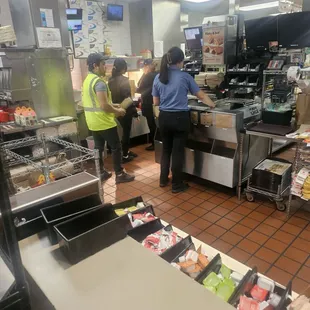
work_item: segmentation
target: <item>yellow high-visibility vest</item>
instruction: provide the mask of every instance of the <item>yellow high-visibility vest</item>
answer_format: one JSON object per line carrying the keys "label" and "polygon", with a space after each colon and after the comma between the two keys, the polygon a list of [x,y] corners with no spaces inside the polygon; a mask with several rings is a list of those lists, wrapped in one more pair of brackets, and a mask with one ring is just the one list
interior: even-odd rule
{"label": "yellow high-visibility vest", "polygon": [[93,131],[97,131],[106,130],[117,126],[115,119],[115,115],[112,113],[108,113],[104,112],[100,106],[94,87],[99,80],[106,84],[108,90],[107,95],[109,103],[111,103],[111,94],[107,84],[99,77],[93,73],[89,73],[85,80],[83,84],[82,101],[84,109],[86,121],[89,130]]}

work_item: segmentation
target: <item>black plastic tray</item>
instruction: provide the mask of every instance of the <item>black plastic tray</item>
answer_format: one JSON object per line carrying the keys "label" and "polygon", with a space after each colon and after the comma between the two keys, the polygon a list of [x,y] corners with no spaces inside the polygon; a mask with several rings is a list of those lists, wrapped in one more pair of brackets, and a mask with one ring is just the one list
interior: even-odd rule
{"label": "black plastic tray", "polygon": [[57,244],[58,241],[56,232],[54,230],[54,226],[64,221],[91,210],[92,209],[100,207],[102,204],[99,194],[94,194],[88,196],[82,197],[78,199],[67,202],[62,203],[45,208],[41,209],[41,213],[45,222],[48,232],[49,239],[52,245]]}
{"label": "black plastic tray", "polygon": [[[257,272],[257,268],[253,268],[252,272],[250,276],[247,274],[241,282],[242,284],[241,288],[232,295],[229,301],[230,304],[236,307],[238,306],[240,297],[243,295],[250,297],[250,293],[255,284],[257,284],[258,277]],[[281,287],[276,284],[274,291],[276,293],[281,297],[279,304],[275,309],[276,310],[282,310],[287,308],[287,307],[291,302],[291,301],[289,297],[292,293],[292,281],[290,281],[286,287],[286,288]]]}
{"label": "black plastic tray", "polygon": [[92,255],[105,248],[126,237],[127,233],[126,227],[131,224],[130,223],[128,216],[118,217],[115,213],[113,207],[101,207],[83,214],[59,224],[55,226],[55,231],[56,231],[61,251],[66,256],[70,263],[75,264],[91,255]]}
{"label": "black plastic tray", "polygon": [[240,283],[239,289],[234,291],[228,302],[235,307],[237,307],[239,303],[240,297],[250,291],[253,287],[257,277],[257,268],[255,267],[251,270],[249,270]]}
{"label": "black plastic tray", "polygon": [[[134,198],[118,203],[113,205],[113,207],[115,210],[118,209],[125,209],[133,206],[137,206],[135,205],[140,202],[144,202],[142,197],[140,196]],[[147,205],[146,203],[145,205]]]}
{"label": "black plastic tray", "polygon": [[[156,220],[149,222],[137,227],[132,229],[128,231],[128,236],[129,236],[135,240],[140,243],[149,235],[156,232],[161,229],[165,226],[161,223],[160,219],[156,219]],[[165,229],[170,230],[172,230],[172,226],[170,225],[168,225],[167,227],[166,225]]]}
{"label": "black plastic tray", "polygon": [[176,262],[178,262],[178,258],[182,256],[190,249],[195,249],[195,247],[192,241],[192,240],[191,236],[187,236],[187,237],[183,239],[175,245],[165,251],[161,256],[163,259],[169,263]]}
{"label": "black plastic tray", "polygon": [[[155,213],[154,209],[152,205],[147,205],[146,207],[138,209],[138,210],[131,212],[129,213],[133,214],[150,213],[154,215],[155,216],[156,216]],[[134,229],[134,228],[130,222],[130,225],[127,230],[127,232],[133,229]],[[129,215],[124,215],[127,216]]]}
{"label": "black plastic tray", "polygon": [[[163,259],[170,263],[174,262],[178,262],[179,257],[183,256],[189,250],[196,250],[195,245],[193,244],[191,236],[187,236],[187,237],[183,239],[175,245],[164,252],[161,256]],[[196,282],[198,277],[207,269],[209,265],[207,265],[195,279]]]}
{"label": "black plastic tray", "polygon": [[[217,274],[219,273],[222,265],[222,260],[220,254],[217,254],[210,263],[200,275],[195,279],[198,283],[203,284],[203,280],[212,272],[214,272]],[[237,286],[232,294],[229,299],[228,302],[229,303],[233,302],[232,298],[240,292],[244,286],[248,281],[252,274],[252,270],[249,270],[247,273],[240,282],[238,286]]]}
{"label": "black plastic tray", "polygon": [[43,208],[58,204],[63,202],[63,198],[58,197],[42,203],[37,204],[29,208],[13,214],[13,218],[17,218],[21,221],[24,217],[27,221],[16,228],[16,232],[18,240],[22,240],[40,232],[46,229],[44,220],[41,214],[40,210]]}

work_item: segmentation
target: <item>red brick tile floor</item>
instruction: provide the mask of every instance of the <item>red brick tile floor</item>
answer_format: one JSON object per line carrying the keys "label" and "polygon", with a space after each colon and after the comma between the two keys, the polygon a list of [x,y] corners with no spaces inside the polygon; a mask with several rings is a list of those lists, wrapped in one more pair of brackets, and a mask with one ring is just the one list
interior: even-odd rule
{"label": "red brick tile floor", "polygon": [[[115,185],[114,177],[104,184],[105,202],[113,203],[123,201],[141,195],[143,199],[154,206],[156,215],[180,229],[241,262],[251,267],[257,266],[260,272],[280,283],[286,285],[290,279],[293,279],[293,289],[298,293],[302,292],[310,283],[310,213],[306,211],[307,205],[300,208],[300,201],[293,201],[293,209],[288,219],[285,213],[277,211],[273,203],[266,201],[256,201],[251,203],[244,200],[238,201],[233,190],[211,184],[194,181],[189,182],[190,188],[186,193],[172,194],[171,187],[159,188],[159,165],[154,162],[154,153],[144,151],[145,146],[140,146],[133,149],[140,156],[132,162],[125,165],[127,172],[136,174],[136,181],[127,184]],[[281,155],[285,158],[291,158],[295,150],[288,150]],[[112,171],[111,158],[107,158],[106,167]]]}

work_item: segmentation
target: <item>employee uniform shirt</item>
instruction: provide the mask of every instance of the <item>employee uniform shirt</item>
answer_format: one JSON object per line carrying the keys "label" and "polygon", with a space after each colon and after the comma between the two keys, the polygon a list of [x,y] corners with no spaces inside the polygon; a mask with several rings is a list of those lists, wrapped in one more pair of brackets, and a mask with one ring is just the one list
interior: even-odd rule
{"label": "employee uniform shirt", "polygon": [[99,82],[98,80],[94,87],[94,89],[96,93],[99,92],[108,92],[107,87],[107,86],[104,82],[99,80]]}
{"label": "employee uniform shirt", "polygon": [[[110,78],[109,83],[109,87],[112,95],[112,99],[113,103],[118,104],[122,103],[127,98],[131,97],[131,89],[129,81],[130,80],[122,75],[119,76]],[[126,116],[130,117],[134,117],[138,116],[136,108],[134,105],[129,106],[126,111]]]}
{"label": "employee uniform shirt", "polygon": [[192,76],[185,72],[183,72],[176,66],[169,66],[169,81],[167,85],[161,83],[159,79],[159,75],[157,75],[154,81],[152,95],[160,98],[160,111],[174,112],[183,111],[189,111],[188,102],[187,96],[189,92],[194,95],[198,93],[200,89],[195,81]]}

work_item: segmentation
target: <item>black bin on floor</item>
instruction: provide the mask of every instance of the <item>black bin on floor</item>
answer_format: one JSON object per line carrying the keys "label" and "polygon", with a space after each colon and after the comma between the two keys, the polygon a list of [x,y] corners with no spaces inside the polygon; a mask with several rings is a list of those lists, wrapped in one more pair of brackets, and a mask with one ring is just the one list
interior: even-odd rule
{"label": "black bin on floor", "polygon": [[41,212],[45,222],[48,232],[49,239],[52,245],[57,244],[58,241],[56,232],[54,230],[54,226],[62,222],[72,218],[76,216],[91,210],[91,209],[98,208],[102,204],[99,194],[94,194],[87,196],[71,201],[62,203],[45,208],[41,209]]}
{"label": "black bin on floor", "polygon": [[112,207],[101,207],[83,214],[59,224],[54,227],[57,234],[59,244],[62,252],[66,256],[70,263],[75,264],[82,260],[115,243],[126,237],[127,233],[126,229],[130,223],[128,216],[124,216],[118,217],[115,213]]}

